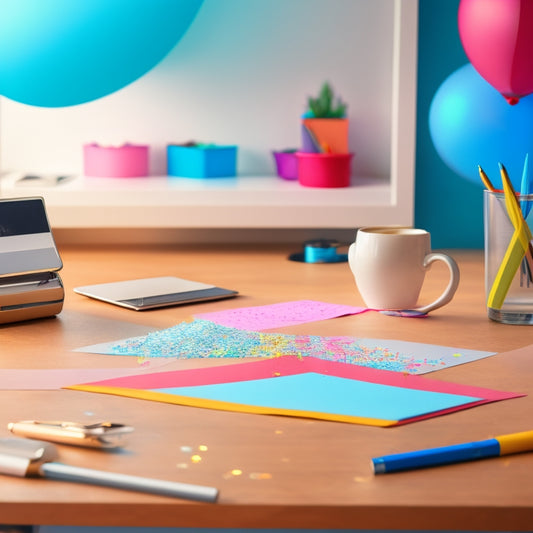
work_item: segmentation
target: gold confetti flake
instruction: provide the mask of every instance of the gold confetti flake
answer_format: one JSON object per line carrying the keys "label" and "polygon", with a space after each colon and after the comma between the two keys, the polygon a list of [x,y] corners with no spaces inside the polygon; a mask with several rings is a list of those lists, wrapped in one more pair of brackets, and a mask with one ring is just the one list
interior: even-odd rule
{"label": "gold confetti flake", "polygon": [[254,480],[265,480],[272,479],[272,475],[269,473],[262,472],[258,473],[259,472],[253,472],[255,473],[251,473],[249,477]]}
{"label": "gold confetti flake", "polygon": [[241,469],[232,469],[232,470],[225,472],[222,477],[225,479],[230,479],[241,476],[243,472],[242,471]]}
{"label": "gold confetti flake", "polygon": [[357,483],[366,483],[372,480],[373,478],[373,476],[357,476],[352,479]]}

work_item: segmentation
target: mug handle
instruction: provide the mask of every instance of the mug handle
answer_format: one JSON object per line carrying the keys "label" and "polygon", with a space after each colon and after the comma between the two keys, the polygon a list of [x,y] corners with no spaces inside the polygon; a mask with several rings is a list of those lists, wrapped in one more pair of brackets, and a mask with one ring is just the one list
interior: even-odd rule
{"label": "mug handle", "polygon": [[414,311],[425,314],[431,311],[439,308],[445,305],[451,301],[458,287],[460,278],[460,274],[458,266],[454,259],[446,254],[438,253],[429,253],[424,259],[424,268],[428,268],[434,261],[443,261],[447,266],[450,272],[450,279],[446,288],[440,297],[433,302],[425,306],[414,309]]}

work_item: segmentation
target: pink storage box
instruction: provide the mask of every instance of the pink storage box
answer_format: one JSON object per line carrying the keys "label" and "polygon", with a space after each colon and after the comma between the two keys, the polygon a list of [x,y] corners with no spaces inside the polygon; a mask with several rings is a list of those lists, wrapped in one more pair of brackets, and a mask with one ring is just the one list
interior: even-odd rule
{"label": "pink storage box", "polygon": [[141,145],[125,144],[119,147],[109,146],[101,146],[95,143],[83,145],[84,161],[84,173],[86,176],[99,177],[139,177],[148,176],[149,172],[149,147],[146,145]]}

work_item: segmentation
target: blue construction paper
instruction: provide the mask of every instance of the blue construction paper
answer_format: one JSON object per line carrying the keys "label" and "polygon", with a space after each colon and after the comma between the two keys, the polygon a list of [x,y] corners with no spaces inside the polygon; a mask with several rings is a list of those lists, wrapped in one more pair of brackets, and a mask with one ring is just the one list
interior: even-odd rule
{"label": "blue construction paper", "polygon": [[398,421],[478,401],[483,398],[411,389],[361,381],[310,372],[302,374],[236,382],[197,386],[150,389],[154,392],[197,398],[235,403],[246,405],[315,412]]}

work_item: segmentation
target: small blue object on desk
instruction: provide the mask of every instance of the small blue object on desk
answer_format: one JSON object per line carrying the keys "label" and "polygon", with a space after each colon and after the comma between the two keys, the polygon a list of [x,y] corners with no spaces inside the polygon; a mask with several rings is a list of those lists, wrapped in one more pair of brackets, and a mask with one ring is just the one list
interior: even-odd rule
{"label": "small blue object on desk", "polygon": [[188,143],[183,145],[172,144],[167,146],[167,172],[169,176],[201,178],[218,177],[232,177],[236,176],[237,146],[220,146],[212,144],[200,144]]}
{"label": "small blue object on desk", "polygon": [[304,241],[304,248],[303,252],[295,253],[289,256],[289,260],[308,263],[330,263],[347,262],[348,258],[347,254],[338,253],[338,249],[341,245],[338,241],[330,239],[316,239],[312,240]]}
{"label": "small blue object on desk", "polygon": [[448,446],[409,452],[385,456],[372,459],[374,474],[381,474],[463,462],[529,451],[533,451],[533,430],[501,436],[485,440]]}

